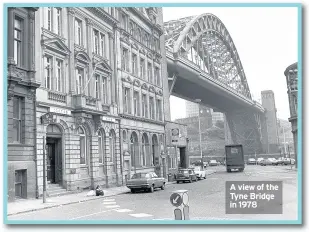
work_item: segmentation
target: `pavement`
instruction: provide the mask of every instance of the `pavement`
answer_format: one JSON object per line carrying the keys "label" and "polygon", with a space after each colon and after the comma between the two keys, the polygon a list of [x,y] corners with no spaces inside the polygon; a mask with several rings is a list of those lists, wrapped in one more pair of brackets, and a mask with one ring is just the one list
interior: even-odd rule
{"label": "pavement", "polygon": [[[208,170],[213,170],[213,174],[206,179],[191,183],[170,184],[163,190],[157,190],[152,193],[144,192],[136,193],[132,193],[127,190],[121,194],[113,194],[112,188],[106,190],[106,197],[92,197],[92,200],[80,200],[88,198],[83,195],[78,203],[64,204],[52,208],[32,211],[8,216],[8,223],[15,220],[67,220],[83,220],[93,221],[93,223],[101,223],[105,220],[174,220],[173,212],[174,208],[170,202],[171,193],[177,190],[188,190],[190,211],[190,220],[297,220],[298,207],[297,188],[297,172],[292,172],[281,166],[268,166],[264,167],[252,165],[245,168],[244,172],[237,172],[227,173],[224,166],[213,167],[209,167]],[[225,181],[283,181],[283,214],[226,214],[225,207]]]}
{"label": "pavement", "polygon": [[[46,199],[46,203],[43,203],[43,198],[37,199],[23,199],[8,203],[7,206],[7,215],[9,216],[24,213],[41,210],[57,207],[61,207],[67,205],[79,203],[96,200],[110,197],[131,192],[125,185],[120,187],[115,187],[104,189],[104,196],[86,196],[89,190],[78,193],[74,193],[61,196],[51,197]],[[205,171],[207,176],[214,174],[216,170],[211,169]],[[175,184],[175,182],[169,182],[165,185]]]}

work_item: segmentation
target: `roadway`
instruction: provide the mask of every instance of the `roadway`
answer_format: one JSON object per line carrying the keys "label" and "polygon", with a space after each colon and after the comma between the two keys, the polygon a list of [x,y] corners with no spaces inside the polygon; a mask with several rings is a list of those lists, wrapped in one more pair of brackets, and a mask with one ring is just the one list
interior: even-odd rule
{"label": "roadway", "polygon": [[[206,180],[201,180],[197,182],[180,184],[173,184],[166,186],[165,190],[157,190],[153,193],[144,192],[132,194],[133,193],[127,193],[111,197],[102,198],[95,200],[32,212],[14,215],[8,217],[9,220],[173,220],[173,208],[169,200],[171,193],[176,190],[184,189],[189,191],[190,216],[191,220],[211,220],[250,219],[255,220],[259,219],[264,220],[297,220],[297,172],[287,170],[287,166],[268,166],[264,167],[252,165],[253,166],[246,166],[245,171],[241,173],[237,172],[227,173],[224,166],[212,167],[208,168],[218,170],[215,174],[208,176]],[[225,214],[225,181],[264,181],[283,181],[283,214],[270,215],[264,214],[236,214]]]}

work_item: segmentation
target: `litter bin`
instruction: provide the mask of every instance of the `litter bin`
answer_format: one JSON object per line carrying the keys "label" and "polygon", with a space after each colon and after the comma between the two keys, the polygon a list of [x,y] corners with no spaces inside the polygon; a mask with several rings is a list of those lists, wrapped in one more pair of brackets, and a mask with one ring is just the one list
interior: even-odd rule
{"label": "litter bin", "polygon": [[172,174],[170,172],[168,175],[168,182],[171,182],[173,178],[172,179]]}

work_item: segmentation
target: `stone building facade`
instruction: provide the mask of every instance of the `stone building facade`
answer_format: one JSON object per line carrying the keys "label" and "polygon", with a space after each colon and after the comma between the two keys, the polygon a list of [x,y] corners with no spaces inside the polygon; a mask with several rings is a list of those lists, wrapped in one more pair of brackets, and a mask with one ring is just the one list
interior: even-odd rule
{"label": "stone building facade", "polygon": [[35,142],[36,132],[34,123],[36,98],[35,99],[36,88],[40,85],[35,78],[34,39],[35,12],[37,8],[28,7],[26,8],[8,8],[8,28],[7,61],[8,65],[7,82],[7,94],[8,140],[8,194],[8,201],[13,201],[20,198],[33,198],[37,196],[36,179],[36,155]]}
{"label": "stone building facade", "polygon": [[296,162],[295,163],[297,167],[297,154],[298,134],[297,135],[298,128],[297,124],[298,114],[297,108],[298,104],[298,70],[297,63],[295,63],[286,68],[284,75],[286,76],[287,86],[287,92],[289,101],[290,111],[290,115],[289,122],[291,123],[294,143],[294,150],[295,158]]}
{"label": "stone building facade", "polygon": [[105,187],[120,185],[123,183],[122,172],[122,161],[120,153],[120,136],[117,97],[116,53],[114,51],[117,45],[117,25],[118,21],[116,17],[115,8],[107,7],[71,8],[43,7],[36,12],[37,21],[35,26],[36,52],[35,62],[37,66],[36,80],[41,82],[41,86],[37,91],[37,108],[36,113],[37,135],[36,139],[37,147],[37,171],[39,191],[42,195],[43,175],[43,150],[45,150],[46,157],[48,192],[56,185],[61,187],[68,191],[88,188],[92,188],[99,184]]}
{"label": "stone building facade", "polygon": [[140,8],[117,8],[118,19],[120,23],[116,36],[119,43],[116,50],[117,54],[117,91],[119,95],[119,115],[121,119],[121,134],[122,140],[121,145],[124,163],[123,164],[123,173],[127,179],[134,173],[138,172],[155,171],[158,176],[166,176],[167,163],[164,146],[165,148],[164,106],[164,85],[162,75],[162,51],[164,51],[164,44],[162,27],[163,23],[162,8],[142,7]]}

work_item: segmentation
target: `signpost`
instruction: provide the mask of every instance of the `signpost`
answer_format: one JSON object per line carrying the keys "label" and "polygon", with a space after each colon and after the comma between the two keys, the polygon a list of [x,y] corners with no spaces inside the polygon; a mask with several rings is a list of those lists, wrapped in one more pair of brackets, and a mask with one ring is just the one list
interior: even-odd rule
{"label": "signpost", "polygon": [[171,194],[170,199],[171,204],[175,207],[174,212],[175,221],[176,220],[190,220],[189,217],[189,203],[188,190],[178,190],[176,191],[175,191]]}

